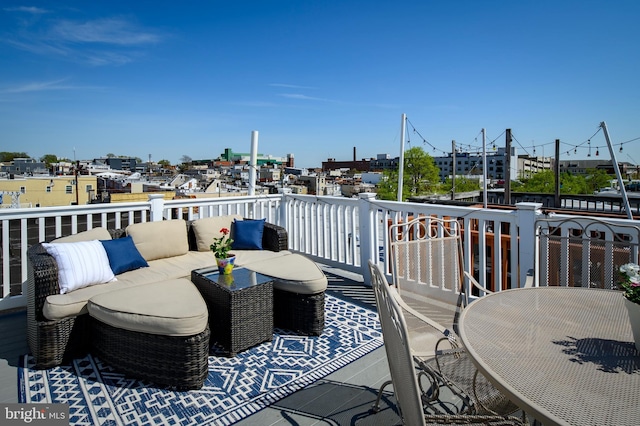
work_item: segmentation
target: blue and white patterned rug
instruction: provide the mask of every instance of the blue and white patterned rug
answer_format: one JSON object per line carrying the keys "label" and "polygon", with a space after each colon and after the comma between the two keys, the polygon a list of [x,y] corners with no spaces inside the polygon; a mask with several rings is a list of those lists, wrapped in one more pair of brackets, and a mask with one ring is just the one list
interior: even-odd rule
{"label": "blue and white patterned rug", "polygon": [[317,338],[288,334],[277,328],[273,341],[262,344],[230,358],[209,356],[209,376],[203,388],[197,391],[177,392],[155,387],[148,382],[128,379],[92,356],[74,360],[72,364],[45,370],[32,370],[32,357],[24,356],[18,374],[19,402],[68,403],[70,407],[70,425],[151,424],[203,425],[207,424],[228,425],[247,417],[288,395],[322,378],[383,345],[381,330],[376,312],[360,307],[327,294],[325,306],[326,316],[324,333]]}

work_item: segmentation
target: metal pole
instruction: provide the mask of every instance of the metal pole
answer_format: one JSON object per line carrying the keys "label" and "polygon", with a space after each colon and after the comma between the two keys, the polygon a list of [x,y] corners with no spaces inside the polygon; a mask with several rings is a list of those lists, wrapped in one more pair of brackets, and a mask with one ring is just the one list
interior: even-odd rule
{"label": "metal pole", "polygon": [[402,202],[403,192],[403,186],[404,164],[404,144],[406,128],[406,114],[403,113],[401,117],[401,125],[400,146],[399,169],[398,180],[397,201]]}
{"label": "metal pole", "polygon": [[510,185],[511,177],[511,141],[512,143],[511,129],[506,129],[505,151],[505,162],[504,169],[505,167],[504,184],[504,205],[511,205],[511,183]]}
{"label": "metal pole", "polygon": [[612,146],[606,124],[603,120],[600,125],[603,130],[604,134],[608,147],[611,157],[612,165],[616,174],[618,181],[624,205],[627,215],[628,219],[633,220],[633,216],[631,211],[629,202],[623,180],[616,157],[615,152]]}
{"label": "metal pole", "polygon": [[482,128],[482,143],[483,151],[482,155],[483,163],[483,206],[486,210],[487,206],[487,173],[486,150],[486,133],[485,128]]}

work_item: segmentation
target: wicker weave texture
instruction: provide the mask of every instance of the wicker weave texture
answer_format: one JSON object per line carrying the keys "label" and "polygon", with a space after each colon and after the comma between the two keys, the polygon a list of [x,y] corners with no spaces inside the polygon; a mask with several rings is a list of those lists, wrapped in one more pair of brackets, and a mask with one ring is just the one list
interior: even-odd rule
{"label": "wicker weave texture", "polygon": [[234,356],[239,352],[266,341],[271,341],[273,337],[273,282],[269,281],[244,289],[232,291],[194,271],[193,270],[191,279],[200,292],[207,304],[211,331],[211,342],[219,345],[226,356]]}
{"label": "wicker weave texture", "polygon": [[274,289],[274,325],[279,328],[290,330],[307,335],[314,335],[318,336],[322,334],[324,328],[325,318],[325,292],[313,294],[300,294]]}
{"label": "wicker weave texture", "polygon": [[49,368],[59,365],[65,360],[85,354],[88,350],[88,320],[87,315],[72,317],[57,321],[47,320],[42,313],[42,309],[47,296],[59,293],[57,266],[53,257],[48,254],[42,245],[38,243],[30,247],[27,252],[28,269],[27,290],[27,335],[29,346],[35,362],[35,368],[42,369]]}
{"label": "wicker weave texture", "polygon": [[191,336],[165,336],[131,331],[113,327],[91,317],[92,341],[92,351],[101,359],[111,365],[120,372],[139,379],[149,380],[157,384],[172,386],[182,390],[201,388],[208,374],[208,360],[210,331],[208,327],[201,333]]}
{"label": "wicker weave texture", "polygon": [[286,230],[282,227],[266,222],[264,226],[263,239],[263,249],[277,252],[288,249],[288,235]]}

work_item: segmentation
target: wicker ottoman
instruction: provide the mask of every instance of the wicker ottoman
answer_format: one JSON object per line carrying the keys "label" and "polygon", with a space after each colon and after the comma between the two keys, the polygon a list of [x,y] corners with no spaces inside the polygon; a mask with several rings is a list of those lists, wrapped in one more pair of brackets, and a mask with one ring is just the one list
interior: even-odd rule
{"label": "wicker ottoman", "polygon": [[88,307],[92,330],[92,350],[98,357],[118,370],[132,377],[151,381],[157,384],[172,386],[182,390],[201,388],[208,373],[209,332],[207,307],[195,286],[187,279],[177,279],[137,286],[94,296],[89,300]]}
{"label": "wicker ottoman", "polygon": [[276,259],[257,262],[253,262],[247,267],[260,273],[274,278],[273,290],[274,304],[274,326],[280,328],[297,332],[306,335],[321,335],[324,328],[325,316],[324,306],[325,300],[325,292],[328,282],[325,275],[315,262],[300,254],[289,254]]}

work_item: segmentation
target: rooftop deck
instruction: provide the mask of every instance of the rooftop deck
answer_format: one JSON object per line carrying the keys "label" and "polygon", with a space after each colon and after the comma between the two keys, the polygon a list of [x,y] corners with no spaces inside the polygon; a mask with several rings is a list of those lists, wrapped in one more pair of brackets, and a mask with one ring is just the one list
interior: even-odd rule
{"label": "rooftop deck", "polygon": [[[304,254],[322,265],[329,279],[328,292],[375,310],[374,295],[368,283],[367,260],[377,259],[390,278],[387,226],[393,223],[400,223],[417,216],[456,217],[462,225],[466,269],[474,272],[481,285],[496,291],[524,286],[529,271],[542,266],[571,278],[573,286],[580,278],[588,286],[599,281],[590,275],[573,276],[573,269],[586,261],[603,265],[598,271],[611,271],[614,262],[628,262],[630,258],[638,259],[639,233],[625,237],[624,244],[633,249],[619,252],[610,241],[621,230],[598,230],[597,245],[583,245],[580,238],[594,233],[563,231],[554,243],[555,235],[545,235],[549,242],[541,253],[537,252],[539,220],[543,216],[540,203],[522,203],[512,209],[492,209],[379,201],[371,198],[350,199],[312,196],[273,195],[257,197],[238,197],[232,200],[179,200],[165,201],[151,198],[149,202],[33,209],[6,209],[0,213],[2,292],[0,299],[0,402],[17,402],[17,369],[19,356],[29,352],[26,337],[26,298],[24,291],[27,273],[26,250],[32,244],[100,226],[117,229],[132,223],[180,218],[190,220],[224,214],[240,214],[246,217],[263,217],[288,229],[290,250]],[[368,413],[378,388],[389,376],[384,348],[380,348],[238,423],[257,424],[399,424],[392,393],[383,402],[383,411],[375,415]],[[454,306],[422,300],[411,305],[446,326],[450,326]],[[638,222],[613,219],[618,224],[634,225]],[[546,264],[538,265],[534,261],[540,253]],[[584,250],[598,255],[589,260]],[[572,216],[574,222],[589,219]],[[537,275],[535,285],[551,284],[540,283]],[[601,287],[609,288],[600,280]],[[452,292],[444,287],[438,290]]]}
{"label": "rooftop deck", "polygon": [[[285,425],[352,424],[356,422],[363,425],[372,424],[402,424],[396,412],[395,400],[391,391],[383,401],[382,406],[383,410],[374,415],[369,410],[376,398],[377,392],[382,383],[389,379],[389,372],[384,348],[379,348],[322,379],[260,411],[236,424],[241,425]],[[17,384],[18,358],[29,351],[26,338],[26,311],[19,310],[0,314],[0,403],[18,403]],[[361,306],[375,310],[375,298],[371,287],[364,284],[362,276],[327,266],[322,266],[329,280],[328,293],[347,300]],[[431,304],[417,303],[413,305],[435,319],[451,326],[450,320],[453,316],[454,308],[437,302]]]}

